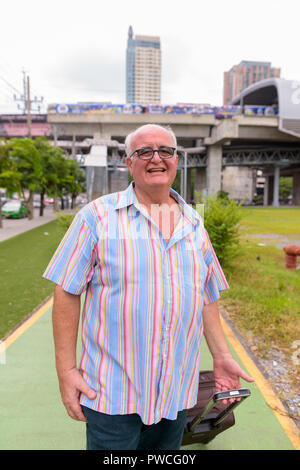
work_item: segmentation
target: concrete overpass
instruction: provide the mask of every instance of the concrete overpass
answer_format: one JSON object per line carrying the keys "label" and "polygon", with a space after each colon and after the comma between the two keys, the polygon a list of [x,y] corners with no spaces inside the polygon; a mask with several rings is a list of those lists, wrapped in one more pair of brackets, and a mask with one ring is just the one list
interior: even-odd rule
{"label": "concrete overpass", "polygon": [[[240,114],[230,118],[220,120],[213,115],[132,114],[94,114],[48,114],[48,120],[56,143],[77,154],[88,155],[91,149],[105,145],[107,149],[108,166],[105,171],[124,168],[124,150],[123,145],[126,135],[142,124],[153,123],[171,126],[177,137],[179,146],[182,150],[182,158],[180,164],[182,170],[182,184],[185,188],[187,199],[192,201],[193,197],[189,190],[192,179],[194,189],[199,191],[216,192],[222,189],[229,192],[231,196],[241,200],[245,195],[250,201],[254,191],[253,187],[257,169],[263,171],[267,182],[267,191],[265,191],[265,204],[278,205],[278,186],[280,174],[292,175],[294,179],[294,204],[300,204],[300,135],[289,133],[280,127],[280,116],[247,116]],[[95,192],[103,192],[114,190],[106,175],[106,183],[101,183],[103,189],[98,188]],[[100,180],[104,170],[99,168],[94,171],[94,182]],[[122,182],[119,174],[120,184],[115,185],[118,189],[127,182],[124,171]]]}
{"label": "concrete overpass", "polygon": [[[248,105],[258,105],[277,106],[279,110],[278,117],[278,130],[283,133],[300,139],[300,81],[294,80],[285,80],[277,78],[270,78],[256,83],[242,91],[240,95],[233,99],[232,104],[241,106]],[[264,195],[264,204],[270,204],[273,193],[273,204],[278,206],[278,188],[280,175],[285,176],[293,176],[293,200],[294,204],[300,205],[300,168],[297,148],[297,144],[290,144],[284,148],[283,144],[275,139],[273,147],[273,165],[269,165],[264,168],[264,174],[266,181]]]}

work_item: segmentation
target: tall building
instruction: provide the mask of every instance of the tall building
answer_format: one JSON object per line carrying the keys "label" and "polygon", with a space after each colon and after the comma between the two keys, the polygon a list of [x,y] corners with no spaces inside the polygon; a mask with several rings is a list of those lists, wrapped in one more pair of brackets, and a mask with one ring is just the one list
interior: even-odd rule
{"label": "tall building", "polygon": [[273,68],[270,62],[246,61],[241,61],[238,65],[234,65],[230,70],[224,73],[223,101],[224,105],[230,104],[233,98],[239,94],[242,90],[255,83],[261,80],[273,77],[280,77],[280,68]]}
{"label": "tall building", "polygon": [[126,54],[126,103],[139,103],[143,104],[160,103],[161,97],[161,59],[160,38],[155,36],[133,36],[133,30],[131,25],[128,32],[128,38]]}

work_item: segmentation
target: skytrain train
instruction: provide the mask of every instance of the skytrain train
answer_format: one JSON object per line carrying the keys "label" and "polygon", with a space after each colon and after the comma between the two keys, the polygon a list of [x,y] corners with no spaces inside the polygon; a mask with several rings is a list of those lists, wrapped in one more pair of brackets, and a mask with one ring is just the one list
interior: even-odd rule
{"label": "skytrain train", "polygon": [[274,105],[270,106],[259,106],[247,105],[241,106],[235,105],[217,106],[213,106],[206,104],[181,104],[171,105],[151,104],[147,105],[137,104],[123,104],[101,103],[78,103],[76,104],[50,104],[48,107],[48,114],[136,114],[167,114],[214,115],[217,119],[230,118],[236,115],[243,114],[249,116],[274,116],[278,115],[278,107]]}

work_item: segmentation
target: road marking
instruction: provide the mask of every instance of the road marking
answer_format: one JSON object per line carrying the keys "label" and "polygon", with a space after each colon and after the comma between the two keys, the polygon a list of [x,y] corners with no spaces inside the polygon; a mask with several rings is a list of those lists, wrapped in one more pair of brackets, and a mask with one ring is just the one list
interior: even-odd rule
{"label": "road marking", "polygon": [[255,379],[255,383],[264,397],[267,403],[270,407],[279,421],[282,427],[292,443],[296,450],[300,450],[300,432],[293,420],[288,416],[287,412],[280,399],[276,395],[272,388],[242,345],[232,330],[221,315],[221,321],[224,333],[251,376]]}
{"label": "road marking", "polygon": [[5,350],[12,344],[31,326],[50,308],[53,302],[53,298],[51,298],[43,304],[40,308],[31,315],[30,315],[28,319],[21,323],[19,327],[18,327],[6,338],[1,343]]}

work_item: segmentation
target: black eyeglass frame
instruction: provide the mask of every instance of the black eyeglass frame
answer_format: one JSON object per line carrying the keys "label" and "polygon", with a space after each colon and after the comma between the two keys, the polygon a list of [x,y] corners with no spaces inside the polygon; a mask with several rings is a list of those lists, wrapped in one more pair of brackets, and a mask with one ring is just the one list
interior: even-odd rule
{"label": "black eyeglass frame", "polygon": [[[155,152],[157,152],[159,156],[162,160],[173,158],[175,154],[176,150],[176,148],[174,147],[166,146],[162,146],[158,149],[153,149],[150,147],[145,147],[135,150],[130,156],[131,159],[135,153],[136,155],[137,153],[138,158],[142,160],[149,161],[154,157]],[[140,154],[138,153],[144,150],[147,150],[152,151],[152,156],[149,158],[141,158]],[[160,151],[164,150],[162,149],[169,149],[173,151],[172,155],[168,156],[169,157],[164,157],[160,155]]]}

